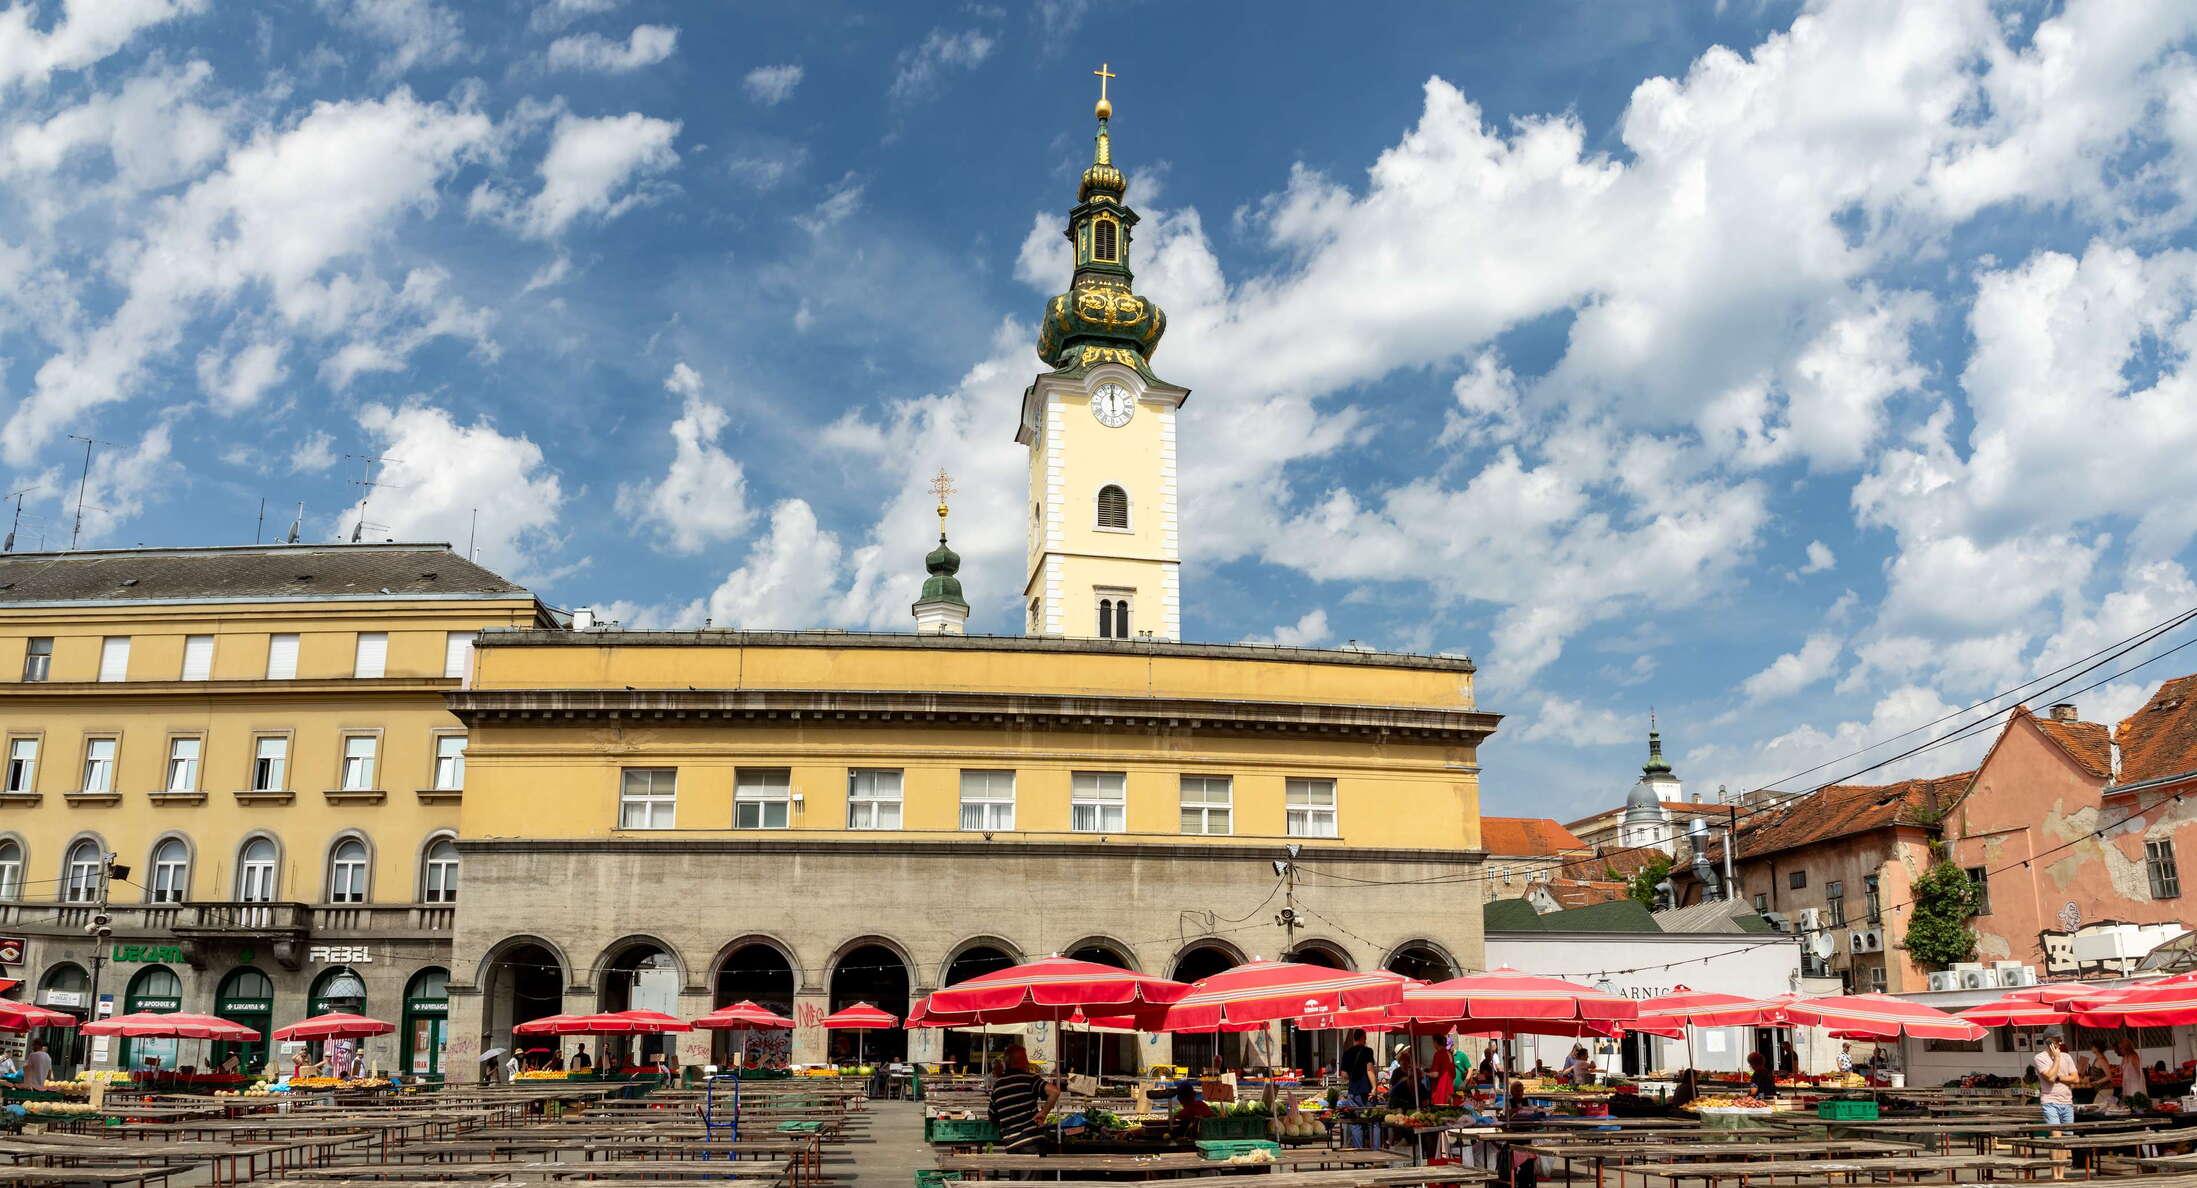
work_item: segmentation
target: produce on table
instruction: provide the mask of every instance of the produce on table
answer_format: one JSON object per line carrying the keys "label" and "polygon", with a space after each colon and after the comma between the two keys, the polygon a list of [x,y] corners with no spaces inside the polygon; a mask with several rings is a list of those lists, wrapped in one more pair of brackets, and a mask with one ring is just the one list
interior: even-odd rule
{"label": "produce on table", "polygon": [[1771,1109],[1773,1103],[1750,1095],[1734,1097],[1724,1096],[1708,1096],[1697,1098],[1683,1108],[1690,1110],[1729,1109]]}

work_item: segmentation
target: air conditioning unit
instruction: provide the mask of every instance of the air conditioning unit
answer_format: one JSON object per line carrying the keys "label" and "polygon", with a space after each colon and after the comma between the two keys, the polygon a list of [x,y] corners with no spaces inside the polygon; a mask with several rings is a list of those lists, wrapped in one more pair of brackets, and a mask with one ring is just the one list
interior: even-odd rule
{"label": "air conditioning unit", "polygon": [[1850,930],[1848,937],[1848,948],[1850,953],[1857,954],[1868,952],[1866,934],[1863,930]]}
{"label": "air conditioning unit", "polygon": [[1996,970],[1976,968],[1957,971],[1960,980],[1959,988],[1964,990],[1995,989],[1999,987],[1999,978]]}
{"label": "air conditioning unit", "polygon": [[1789,920],[1785,914],[1777,912],[1762,912],[1761,916],[1775,931],[1784,932],[1791,930]]}
{"label": "air conditioning unit", "polygon": [[1929,990],[1935,992],[1949,991],[1961,988],[1958,974],[1949,971],[1933,971],[1928,974]]}
{"label": "air conditioning unit", "polygon": [[1860,945],[1857,951],[1873,953],[1884,951],[1884,937],[1881,929],[1871,928],[1858,931],[1856,935],[1859,939]]}
{"label": "air conditioning unit", "polygon": [[1811,907],[1801,909],[1799,916],[1799,927],[1802,932],[1815,932],[1820,930],[1821,909]]}
{"label": "air conditioning unit", "polygon": [[2038,974],[2032,966],[2018,966],[2013,970],[2000,969],[2000,983],[2003,988],[2018,988],[2038,985]]}
{"label": "air conditioning unit", "polygon": [[1982,970],[1986,967],[1982,963],[1974,962],[1961,962],[1950,965],[1950,970],[1957,973],[1963,973]]}

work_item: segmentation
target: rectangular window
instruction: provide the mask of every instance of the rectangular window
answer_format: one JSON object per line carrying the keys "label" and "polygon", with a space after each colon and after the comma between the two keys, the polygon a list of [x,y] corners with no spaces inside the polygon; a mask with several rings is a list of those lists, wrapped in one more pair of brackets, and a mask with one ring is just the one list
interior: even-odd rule
{"label": "rectangular window", "polygon": [[438,790],[461,790],[464,784],[465,754],[467,739],[465,735],[437,735],[435,739],[435,763],[433,787]]}
{"label": "rectangular window", "polygon": [[49,680],[53,645],[52,637],[35,637],[28,640],[22,678],[25,682],[43,682]]}
{"label": "rectangular window", "polygon": [[444,677],[449,678],[466,679],[470,677],[474,643],[478,633],[470,631],[453,631],[446,634],[446,641]]}
{"label": "rectangular window", "polygon": [[251,782],[251,791],[280,791],[286,789],[286,765],[288,738],[280,736],[263,736],[256,739]]}
{"label": "rectangular window", "polygon": [[203,681],[211,679],[214,639],[213,635],[192,635],[186,637],[181,674],[181,679],[187,681]]}
{"label": "rectangular window", "polygon": [[71,847],[63,889],[65,902],[78,903],[97,901],[104,868],[104,856],[91,845],[87,843]]}
{"label": "rectangular window", "polygon": [[669,829],[675,826],[676,768],[628,768],[623,770],[620,797],[619,827],[625,829]]}
{"label": "rectangular window", "polygon": [[1867,971],[1867,980],[1870,991],[1874,993],[1885,993],[1887,988],[1887,971],[1883,965],[1871,966]]}
{"label": "rectangular window", "polygon": [[354,677],[364,679],[382,678],[385,674],[388,636],[385,632],[360,632],[356,640]]}
{"label": "rectangular window", "polygon": [[451,903],[455,901],[458,888],[458,862],[454,850],[444,851],[439,850],[431,853],[426,861],[423,892],[424,901],[428,903]]}
{"label": "rectangular window", "polygon": [[1882,916],[1881,894],[1878,876],[1866,876],[1864,881],[1867,921],[1872,927],[1881,924]]}
{"label": "rectangular window", "polygon": [[1015,813],[1015,784],[1013,772],[1000,770],[966,770],[961,773],[961,796],[960,829],[972,831],[1008,831],[1014,829]]}
{"label": "rectangular window", "polygon": [[379,738],[369,735],[355,735],[344,738],[344,753],[340,789],[347,791],[371,790],[375,788],[375,769]]}
{"label": "rectangular window", "polygon": [[269,637],[269,648],[266,679],[273,680],[296,679],[299,648],[299,636],[293,633],[283,634],[274,634]]}
{"label": "rectangular window", "polygon": [[329,901],[333,903],[361,903],[365,901],[367,866],[363,856],[363,850],[340,849],[330,863]]}
{"label": "rectangular window", "polygon": [[1070,829],[1080,832],[1122,832],[1125,828],[1125,772],[1074,772],[1072,776]]}
{"label": "rectangular window", "polygon": [[115,764],[118,742],[116,738],[93,738],[86,741],[84,776],[81,791],[87,794],[103,794],[114,790]]}
{"label": "rectangular window", "polygon": [[1291,836],[1322,837],[1338,837],[1335,781],[1328,779],[1291,779],[1286,782],[1285,802],[1287,834]]}
{"label": "rectangular window", "polygon": [[1808,884],[1806,871],[1802,870],[1796,870],[1789,873],[1788,880],[1789,889],[1804,889]]}
{"label": "rectangular window", "polygon": [[1978,866],[1966,868],[1965,873],[1975,891],[1975,905],[1973,915],[1991,915],[1991,907],[1989,897],[1988,871],[1986,867]]}
{"label": "rectangular window", "polygon": [[1232,833],[1232,781],[1230,777],[1199,776],[1182,776],[1181,781],[1180,827],[1183,834],[1207,834],[1224,835]]}
{"label": "rectangular window", "polygon": [[1842,927],[1846,922],[1846,914],[1842,881],[1832,881],[1826,884],[1826,903],[1827,927]]}
{"label": "rectangular window", "polygon": [[131,639],[127,636],[111,636],[103,638],[98,678],[99,682],[121,682],[127,679]]}
{"label": "rectangular window", "polygon": [[743,829],[779,829],[790,827],[790,770],[743,768],[736,771],[734,828]]}
{"label": "rectangular window", "polygon": [[16,738],[9,741],[4,791],[11,793],[31,793],[35,791],[35,781],[38,740],[34,738]]}
{"label": "rectangular window", "polygon": [[2167,839],[2146,842],[2145,848],[2147,867],[2152,895],[2156,899],[2171,899],[2179,897],[2179,882],[2178,867],[2172,841]]}
{"label": "rectangular window", "polygon": [[1757,893],[1752,898],[1753,907],[1756,913],[1761,913],[1767,910],[1767,895],[1762,893]]}
{"label": "rectangular window", "polygon": [[203,740],[195,737],[179,737],[171,739],[165,790],[171,793],[195,793],[199,787],[199,772]]}
{"label": "rectangular window", "polygon": [[848,829],[899,829],[902,821],[902,773],[898,770],[857,769],[849,771],[848,803]]}
{"label": "rectangular window", "polygon": [[150,889],[152,901],[158,903],[179,903],[185,899],[188,867],[182,846],[160,846],[153,865]]}

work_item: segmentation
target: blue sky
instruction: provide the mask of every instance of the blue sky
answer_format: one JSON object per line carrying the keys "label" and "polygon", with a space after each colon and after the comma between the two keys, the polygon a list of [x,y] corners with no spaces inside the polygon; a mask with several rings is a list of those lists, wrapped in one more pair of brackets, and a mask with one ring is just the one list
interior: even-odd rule
{"label": "blue sky", "polygon": [[[2197,604],[2190,346],[2196,343],[2197,9],[2184,4],[1830,0],[1821,3],[1340,5],[746,3],[104,0],[0,9],[0,467],[27,496],[25,546],[67,544],[83,434],[96,437],[85,544],[216,544],[282,533],[302,501],[308,539],[344,538],[358,519],[362,457],[383,458],[365,514],[372,534],[449,539],[565,607],[590,603],[638,625],[906,627],[930,518],[922,480],[942,465],[961,483],[953,524],[979,631],[1017,628],[1023,476],[1012,430],[1040,304],[1066,274],[1058,227],[1090,145],[1094,65],[1114,65],[1116,150],[1139,208],[1138,281],[1171,315],[1155,370],[1193,389],[1183,436],[1187,636],[1470,653],[1486,705],[1512,716],[1483,756],[1488,811],[1579,816],[1622,795],[1654,705],[1683,776],[1704,789],[1852,773],[1839,759]],[[2083,696],[2085,716],[2113,721],[2178,658]],[[1969,756],[1949,748],[1898,771],[1946,770]]]}

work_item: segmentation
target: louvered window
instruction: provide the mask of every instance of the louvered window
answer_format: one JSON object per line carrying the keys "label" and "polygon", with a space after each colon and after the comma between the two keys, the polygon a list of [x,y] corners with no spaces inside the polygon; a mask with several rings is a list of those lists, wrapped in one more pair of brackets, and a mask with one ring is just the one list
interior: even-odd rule
{"label": "louvered window", "polygon": [[1128,501],[1125,491],[1117,485],[1108,485],[1101,488],[1097,497],[1097,526],[1101,528],[1124,529],[1129,528],[1129,512]]}
{"label": "louvered window", "polygon": [[1094,224],[1093,256],[1095,260],[1112,262],[1117,260],[1117,225],[1110,219],[1100,219]]}

